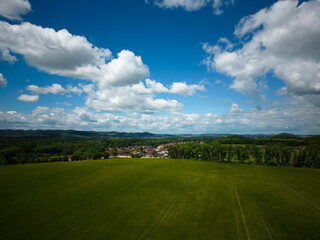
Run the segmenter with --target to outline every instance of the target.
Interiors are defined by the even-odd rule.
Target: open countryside
[[[0,239],[7,239],[319,239],[320,209],[320,171],[316,169],[259,166],[242,164],[234,164],[177,159],[108,159],[103,160],[0,166],[0,200],[1,212]]]
[[[115,0],[111,1],[69,0],[0,0],[0,240],[80,240],[157,240],[320,240],[320,0]]]

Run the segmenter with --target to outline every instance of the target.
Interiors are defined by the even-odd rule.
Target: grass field
[[[214,163],[189,160],[159,159],[108,159],[108,160],[0,166],[0,239],[207,239],[320,239],[320,170]]]

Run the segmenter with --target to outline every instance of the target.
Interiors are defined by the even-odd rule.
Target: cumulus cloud
[[[161,83],[145,78],[149,76],[149,67],[143,63],[141,57],[128,50],[123,50],[118,53],[116,57],[111,57],[111,52],[107,49],[95,47],[84,37],[71,34],[65,29],[59,31],[49,28],[44,28],[28,23],[23,23],[19,25],[13,25],[6,22],[0,21],[0,46],[1,58],[12,63],[18,60],[14,54],[19,54],[23,56],[25,60],[29,65],[47,73],[80,79],[91,80],[90,84],[79,85],[82,89],[76,87],[68,86],[65,88],[58,84],[53,84],[50,86],[40,87],[36,85],[30,85],[25,88],[34,95],[23,95],[18,98],[22,101],[36,101],[35,95],[38,99],[40,94],[64,94],[71,93],[81,95],[83,90],[87,94],[86,99],[86,106],[97,111],[112,112],[116,112],[131,111],[135,110],[146,113],[152,113],[162,111],[175,111],[182,110],[184,105],[173,99],[156,98],[156,94],[161,93],[166,93],[186,95],[190,96],[194,95],[199,91],[205,91],[203,84],[197,84],[189,85],[185,82],[174,82],[171,86],[166,87]]]
[[[33,129],[37,128],[93,130],[100,131],[108,131],[110,130],[135,132],[140,131],[147,131],[161,133],[238,133],[279,133],[285,130],[299,134],[313,134],[320,131],[320,111],[315,111],[314,106],[307,102],[302,102],[296,98],[283,105],[268,109],[260,109],[254,108],[246,110],[240,109],[236,103],[232,103],[230,112],[223,114],[208,113],[204,114],[186,114],[178,112],[173,112],[166,116],[155,114],[140,114],[133,112],[121,115],[109,113],[101,113],[93,112],[86,107],[78,107],[67,111],[61,108],[38,107],[29,114],[22,114],[14,111],[0,112],[0,124],[1,128],[18,128]]]
[[[192,85],[188,85],[184,82],[174,82],[171,87],[170,89],[170,93],[172,93],[184,95],[193,95],[197,92],[195,91],[205,91],[205,89],[203,85],[196,85],[198,84]]]
[[[164,8],[177,8],[181,7],[187,11],[196,11],[208,5],[211,5],[214,11],[214,14],[219,15],[223,13],[223,10],[221,9],[225,4],[225,6],[232,5],[234,4],[234,0],[154,0],[154,4],[159,7]],[[147,3],[149,2],[148,0]]]
[[[142,81],[138,84],[132,86],[132,88],[136,93],[141,94],[146,94],[165,93],[178,94],[183,95],[187,95],[191,96],[196,94],[197,91],[204,91],[206,90],[203,84],[200,83],[198,84],[189,85],[185,82],[173,82],[172,85],[167,88],[163,84],[150,79],[145,79],[145,85]]]
[[[65,94],[66,92],[66,90],[59,84],[52,84],[52,86],[40,87],[39,87],[35,85],[30,85],[26,87],[26,89],[34,93],[39,94],[46,94],[50,93],[55,94]]]
[[[163,84],[147,78],[145,81],[141,81],[137,84],[133,84],[128,86],[114,87],[103,88],[98,85],[97,89],[93,84],[83,86],[83,89],[88,95],[86,102],[87,106],[98,111],[115,112],[131,111],[135,110],[146,113],[152,113],[162,111],[175,111],[182,110],[183,106],[184,105],[173,99],[168,99],[156,98],[156,94],[163,93],[167,93],[193,96],[198,91],[205,91],[204,86],[200,84],[188,85],[183,82],[174,82],[170,87],[165,87]]]
[[[18,99],[19,100],[25,102],[38,102],[39,98],[39,95],[33,95],[23,94],[19,96]]]
[[[83,90],[82,89],[75,86],[68,85],[66,91],[67,93],[71,93],[75,94],[79,96],[83,93]]]
[[[59,84],[58,84],[55,83],[50,86],[40,87],[36,85],[30,85],[26,87],[26,89],[34,94],[50,94],[48,93],[54,94],[58,94],[63,95],[67,93],[73,93],[79,95],[81,95],[83,91],[79,88],[77,87],[67,86],[67,89],[66,89]]]
[[[83,37],[70,34],[65,28],[59,31],[49,28],[44,28],[25,22],[19,25],[12,25],[4,21],[0,21],[0,50],[2,53],[2,60],[13,62],[17,61],[16,57],[11,54],[18,54],[22,55],[28,64],[38,69],[52,74],[56,74],[64,76],[72,76],[71,72],[76,72],[88,68],[93,68],[105,64],[105,61],[111,57],[111,53],[108,49],[98,48],[94,46]],[[79,78],[87,78],[87,76],[81,76],[80,74]]]
[[[86,89],[89,93],[86,101],[86,105],[91,108],[95,109],[96,111],[113,112],[118,112],[131,111],[135,110],[146,113],[152,113],[162,111],[175,111],[182,110],[183,106],[184,105],[175,100],[168,100],[159,98],[155,98],[153,93],[148,91],[148,89],[136,88],[136,84],[132,86],[117,87],[101,89],[95,91],[91,89]]]
[[[8,19],[13,20],[22,20],[21,15],[24,15],[31,11],[31,6],[28,0],[0,0],[0,15]]]
[[[91,80],[97,82],[101,88],[112,86],[122,86],[137,83],[149,75],[149,69],[142,61],[141,57],[128,50],[123,50],[117,54],[117,58],[112,59],[111,53],[108,49],[95,47],[84,37],[70,34],[65,28],[59,31],[49,28],[44,28],[26,22],[19,25],[12,25],[6,22],[0,21],[0,50],[2,60],[8,61],[12,63],[18,60],[13,54],[18,54],[22,55],[28,64],[48,73],[63,76]]]
[[[0,87],[6,87],[7,85],[7,81],[4,77],[3,74],[0,73]]]
[[[10,63],[14,63],[16,61],[16,57],[11,55],[9,50],[4,48],[0,48],[0,60],[9,62]]]
[[[131,84],[139,83],[143,79],[149,74],[149,70],[147,66],[143,63],[140,56],[136,56],[133,52],[127,50],[123,50],[118,54],[118,58],[114,59],[107,64],[101,66],[101,75],[96,78],[100,87],[103,88],[107,87],[111,85],[116,86],[123,86]]]
[[[214,46],[203,44],[203,49],[208,53],[208,57],[204,61],[209,67],[234,78],[234,80],[230,87],[239,92],[256,96],[261,92],[258,81],[271,71],[274,76],[284,81],[285,86],[281,91],[286,94],[301,95],[320,94],[320,1],[316,0],[312,0],[301,4],[296,0],[287,0],[285,1],[278,1],[269,8],[265,8],[254,14],[243,18],[236,27],[234,33],[239,42],[238,48],[226,43],[228,47],[224,47],[219,43]]]
[[[239,104],[233,103],[232,104],[230,110],[229,114],[230,113],[240,113],[244,111],[237,105]]]

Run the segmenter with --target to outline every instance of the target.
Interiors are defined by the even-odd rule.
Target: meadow
[[[0,239],[177,239],[309,239],[320,239],[320,170],[315,169],[234,164],[176,159],[107,159],[94,161],[66,162],[0,166]]]

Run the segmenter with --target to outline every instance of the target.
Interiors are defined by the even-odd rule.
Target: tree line
[[[0,139],[0,164],[31,163],[45,162],[66,161],[71,157],[71,160],[98,159],[102,157],[108,157],[104,150],[104,146],[102,142],[89,140],[88,141],[82,140],[70,140],[46,138],[7,138],[5,139]]]
[[[276,143],[264,145],[258,145],[254,144],[252,145],[222,144],[218,141],[212,141],[214,142],[201,144],[196,142],[191,142],[186,144],[171,146],[168,149],[170,158],[198,159],[196,160],[213,161],[235,163],[253,163],[261,165],[282,166],[309,167],[320,168],[320,144],[311,144],[302,147],[288,146],[278,141]]]

